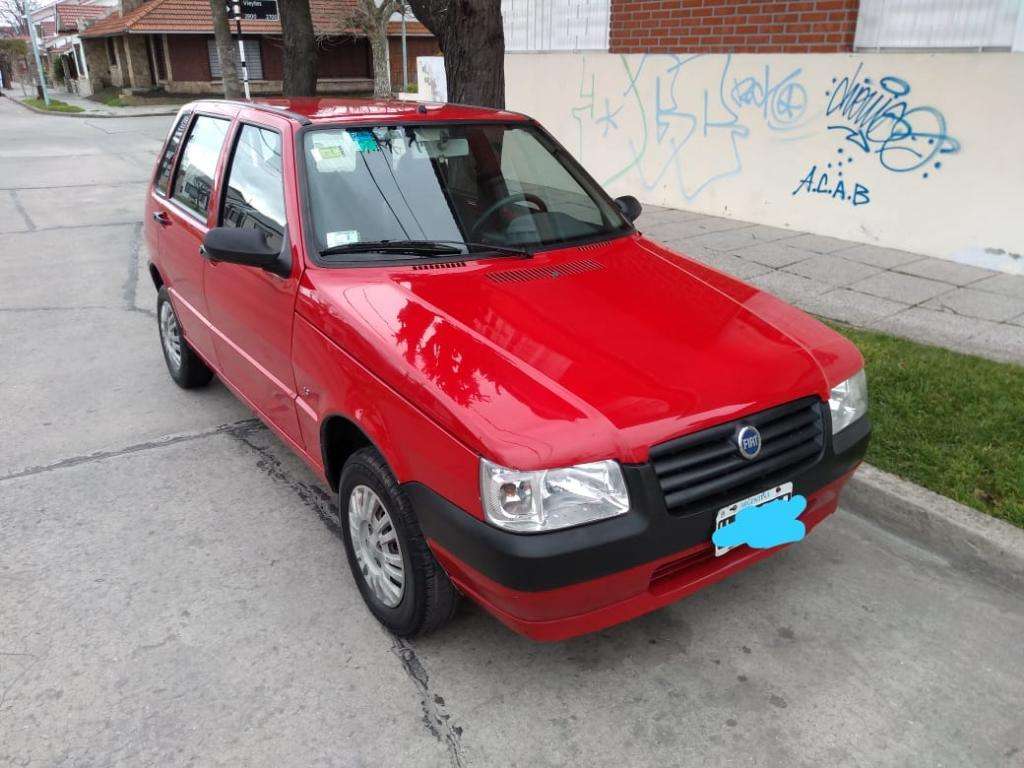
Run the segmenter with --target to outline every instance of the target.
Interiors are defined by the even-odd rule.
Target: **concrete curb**
[[[26,104],[22,100],[4,96],[9,101],[15,103],[28,110],[42,115],[75,118],[97,118],[101,119],[164,116],[176,115],[179,107],[176,107],[169,111],[160,111],[138,112],[127,114],[114,114],[106,112],[92,112],[88,111],[76,112],[64,112],[42,109]]]
[[[980,512],[867,464],[863,464],[845,488],[841,503],[842,507],[900,536],[910,539],[974,572],[982,572],[1000,582],[1024,590],[1024,530]]]

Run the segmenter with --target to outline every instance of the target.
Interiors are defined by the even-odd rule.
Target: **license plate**
[[[793,486],[792,481],[779,485],[737,502],[718,511],[716,518],[715,530],[720,529],[734,522],[737,514],[743,508],[752,506],[756,507],[778,499],[789,499],[792,495]],[[739,545],[728,547],[719,547],[715,545],[715,557],[724,555]]]

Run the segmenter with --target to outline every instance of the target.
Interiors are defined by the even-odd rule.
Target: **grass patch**
[[[51,99],[48,107],[43,99],[33,98],[24,98],[23,102],[35,108],[57,112],[74,113],[85,111],[80,107],[57,100]]]
[[[858,345],[866,360],[871,417],[874,429],[867,462],[986,513],[1024,528],[1024,367],[999,363],[878,333],[829,322],[830,326]]]

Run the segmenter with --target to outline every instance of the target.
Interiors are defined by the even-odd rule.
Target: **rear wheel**
[[[191,348],[183,336],[176,314],[170,300],[166,287],[161,287],[158,292],[157,309],[158,326],[163,353],[168,370],[172,378],[180,387],[188,389],[203,386],[211,380],[213,373]]]
[[[353,454],[343,468],[339,485],[339,514],[344,542],[351,570],[364,601],[377,619],[396,635],[407,637],[428,633],[446,623],[454,614],[458,601],[458,593],[428,548],[410,504],[381,455],[374,448],[364,448]]]

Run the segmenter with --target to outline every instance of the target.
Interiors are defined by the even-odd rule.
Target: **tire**
[[[342,535],[352,574],[366,604],[375,617],[391,632],[401,637],[412,637],[434,631],[452,618],[458,605],[458,593],[428,547],[410,503],[381,455],[374,448],[363,448],[349,458],[341,472],[338,499]],[[401,588],[396,587],[395,567],[399,561],[402,565]]]
[[[189,345],[183,335],[166,287],[162,286],[158,291],[157,308],[157,319],[162,351],[171,378],[181,387],[187,389],[204,386],[209,383],[213,376],[212,372]]]

